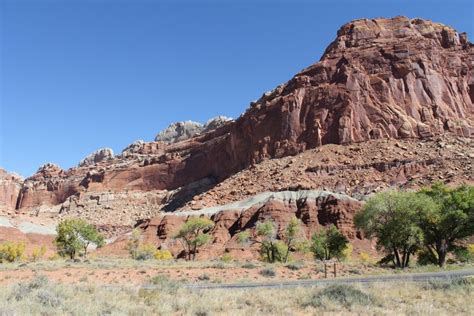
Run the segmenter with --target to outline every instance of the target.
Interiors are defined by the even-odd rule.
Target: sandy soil
[[[148,283],[150,279],[158,275],[163,275],[173,280],[189,283],[196,282],[221,283],[288,280],[317,279],[324,278],[324,265],[314,263],[305,263],[297,271],[283,265],[272,266],[257,262],[253,263],[254,267],[250,267],[244,263],[199,262],[195,264],[181,263],[170,263],[163,265],[157,262],[151,261],[142,266],[127,267],[128,263],[105,263],[95,262],[74,264],[76,263],[54,262],[35,263],[5,267],[0,272],[0,285],[14,284],[19,281],[31,279],[37,275],[45,275],[52,281],[60,283],[72,284],[85,283],[99,285],[132,285],[136,286]],[[352,265],[337,263],[337,276],[354,276],[364,273],[376,273],[382,269],[361,265],[356,268]],[[275,271],[275,277],[264,276],[260,272],[265,269],[271,269]],[[330,265],[327,272],[329,278],[334,277],[333,271],[334,265]]]

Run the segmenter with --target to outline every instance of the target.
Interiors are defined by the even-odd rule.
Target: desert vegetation
[[[79,254],[86,257],[89,246],[92,245],[99,248],[105,244],[104,237],[98,232],[94,226],[81,219],[65,219],[57,225],[57,235],[55,242],[59,256],[68,257],[73,260]]]
[[[199,247],[203,246],[211,240],[211,236],[205,232],[212,228],[214,224],[210,219],[197,217],[192,217],[182,226],[178,232],[175,237],[181,241],[188,260],[195,260],[197,251]]]
[[[431,187],[423,189],[417,192],[406,192],[392,191],[379,193],[369,199],[360,213],[356,214],[355,221],[356,226],[363,231],[368,238],[375,237],[379,250],[383,250],[387,255],[381,262],[392,262],[396,267],[405,268],[409,265],[411,256],[418,254],[419,263],[437,263],[441,268],[445,264],[448,253],[469,255],[469,249],[465,243],[466,238],[474,234],[474,186],[462,186],[455,188],[449,188],[441,183],[435,183]]]
[[[311,249],[314,254],[315,258],[321,260],[330,260],[334,258],[341,260],[347,256],[347,250],[349,246],[349,241],[334,225],[330,225],[326,228],[323,228],[319,233],[315,233],[312,237]]]
[[[40,275],[31,280],[17,283],[0,289],[0,314],[44,314],[48,315],[59,314],[81,315],[88,314],[126,314],[130,315],[165,314],[199,315],[220,314],[244,315],[255,314],[273,314],[277,315],[330,313],[377,314],[384,313],[407,314],[468,314],[474,307],[472,300],[466,300],[473,292],[473,284],[471,279],[460,279],[422,283],[406,283],[388,284],[380,283],[365,285],[335,285],[305,288],[237,290],[217,290],[199,291],[186,288],[183,283],[159,276],[151,277],[148,281],[155,288],[111,287],[92,286],[85,284],[65,285],[52,282],[46,277]]]

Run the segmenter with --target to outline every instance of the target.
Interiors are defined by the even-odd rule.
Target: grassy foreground
[[[201,291],[185,289],[178,282],[169,280],[165,277],[157,277],[152,280],[158,289],[149,290],[123,287],[106,287],[83,285],[69,285],[53,283],[43,276],[39,275],[33,279],[0,288],[0,315],[147,315],[151,314],[196,315],[255,315],[259,314],[286,315],[318,314],[322,312],[336,313],[375,314],[422,314],[441,315],[446,314],[467,315],[474,310],[474,302],[472,298],[474,287],[473,279],[462,279],[421,283],[379,283],[354,286],[350,285],[334,285],[309,288],[239,290],[207,290]]]

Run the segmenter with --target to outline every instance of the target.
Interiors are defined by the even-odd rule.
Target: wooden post
[[[338,277],[337,276],[336,267],[336,262],[334,262],[334,278]]]
[[[327,265],[325,261],[324,266],[324,270],[325,278],[327,278]]]

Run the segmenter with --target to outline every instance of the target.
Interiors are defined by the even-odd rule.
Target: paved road
[[[369,277],[351,278],[319,279],[321,280],[307,280],[266,283],[251,283],[229,284],[199,284],[187,285],[186,287],[190,289],[204,290],[205,289],[241,289],[264,288],[280,288],[303,287],[310,287],[320,285],[339,283],[363,283],[386,282],[398,282],[402,281],[407,282],[424,282],[437,279],[451,279],[474,275],[474,269],[470,269],[468,270],[459,270],[438,272],[403,274],[398,274],[374,276]]]

